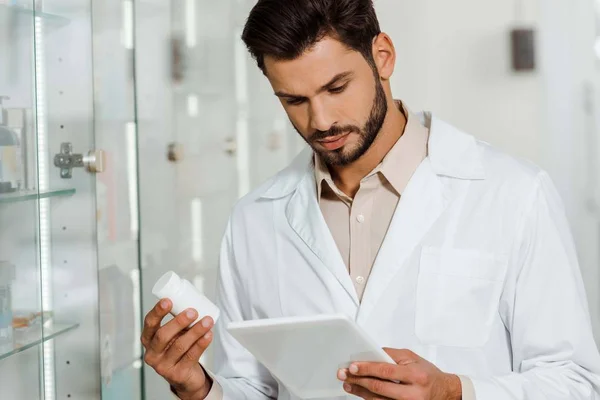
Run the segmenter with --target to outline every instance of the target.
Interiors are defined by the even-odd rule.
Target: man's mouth
[[[332,137],[328,137],[324,139],[318,140],[317,141],[321,146],[330,151],[339,149],[344,146],[348,138],[350,133],[346,133]]]

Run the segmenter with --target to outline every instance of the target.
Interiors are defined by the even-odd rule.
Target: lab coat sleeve
[[[521,220],[521,226],[517,233],[517,239],[509,261],[509,272],[500,306],[500,314],[510,334],[513,358],[512,373],[508,375],[483,378],[471,377],[477,400],[525,399],[530,400],[567,400],[600,399],[600,358],[593,336],[585,292],[573,241],[560,198],[547,174],[542,172],[537,179]]]
[[[462,400],[476,400],[475,394],[473,386],[471,379],[465,376],[458,375],[461,382],[462,390]]]
[[[216,377],[209,370],[205,369],[205,371],[213,380],[213,384],[211,389],[207,397],[203,400],[223,400],[223,391],[221,386],[216,379]],[[176,390],[171,385],[171,391],[174,395],[173,399],[181,399],[177,395]],[[462,399],[465,400],[467,399]]]
[[[224,396],[222,387],[214,375],[210,371],[206,370],[206,371],[210,376],[213,380],[213,385],[210,392],[204,400],[223,400]]]
[[[212,370],[215,380],[221,387],[224,400],[264,400],[277,398],[278,390],[278,385],[268,370],[264,367],[242,346],[225,330],[230,322],[248,319],[248,307],[250,300],[246,295],[243,276],[240,269],[242,266],[237,264],[234,252],[232,230],[230,221],[224,237],[221,250],[219,271],[217,287],[217,304],[221,312],[216,328],[214,343],[215,368]]]

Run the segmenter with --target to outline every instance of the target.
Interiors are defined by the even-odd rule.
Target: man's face
[[[295,60],[276,60],[270,57],[265,57],[265,65],[268,79],[297,131],[328,166],[342,166],[350,164],[359,159],[369,149],[381,129],[387,113],[387,104],[384,90],[372,67],[359,52],[350,50],[337,40],[326,37],[313,48]]]

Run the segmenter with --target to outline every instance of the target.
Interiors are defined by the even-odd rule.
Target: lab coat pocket
[[[426,247],[422,249],[416,294],[415,328],[417,337],[423,344],[462,347],[481,347],[487,342],[495,318],[498,318],[498,307],[507,268],[507,258],[500,255],[485,253],[476,250]]]

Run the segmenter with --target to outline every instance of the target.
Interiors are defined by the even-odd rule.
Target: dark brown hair
[[[373,5],[373,0],[259,0],[250,13],[243,32],[242,38],[251,54],[256,60],[260,69],[265,72],[264,57],[269,56],[282,60],[292,60],[297,58],[326,36],[330,36],[338,40],[351,49],[361,53],[370,65],[374,67],[372,48],[373,39],[381,32],[379,23]]]

